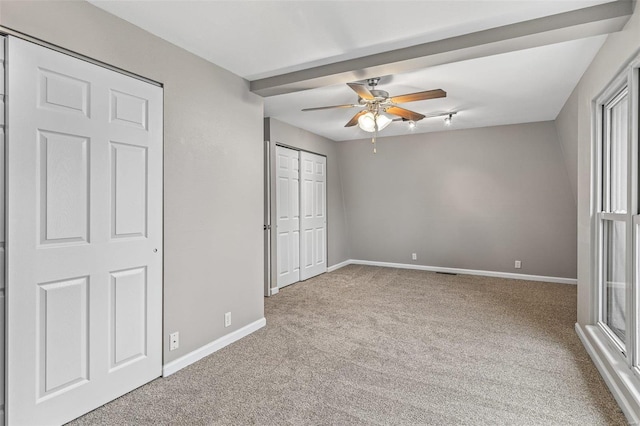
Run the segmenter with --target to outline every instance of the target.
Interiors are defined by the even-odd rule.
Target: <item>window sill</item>
[[[628,366],[626,360],[598,326],[592,325],[582,326],[576,322],[575,329],[584,346],[631,425],[640,425],[640,380]]]

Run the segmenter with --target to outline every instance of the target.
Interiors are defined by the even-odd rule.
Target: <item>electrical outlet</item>
[[[231,312],[226,312],[224,316],[224,325],[225,327],[229,327],[231,324]]]
[[[516,260],[515,263],[515,269],[521,269],[522,265],[521,261],[520,260]]]
[[[412,260],[417,260],[417,253],[412,253]]]
[[[178,349],[179,345],[179,332],[175,332],[170,334],[170,351],[172,351]]]

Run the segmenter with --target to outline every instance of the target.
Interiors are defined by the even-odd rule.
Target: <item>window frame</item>
[[[640,220],[638,205],[638,193],[640,186],[638,179],[638,155],[639,79],[640,57],[635,58],[608,85],[593,103],[593,157],[592,189],[591,258],[592,262],[591,283],[593,306],[591,312],[592,323],[600,330],[612,352],[616,352],[633,372],[636,377],[640,378],[640,339],[637,334],[640,329],[640,322],[638,315],[640,304]],[[625,341],[621,341],[606,323],[604,305],[606,288],[605,265],[605,225],[607,221],[625,223],[625,303]],[[628,95],[627,140],[626,212],[611,212],[611,142],[607,118],[611,112],[611,106],[615,105],[624,94]]]

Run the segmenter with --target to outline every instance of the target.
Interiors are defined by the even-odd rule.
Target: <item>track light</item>
[[[445,127],[446,126],[451,126],[452,122],[452,118],[453,114],[448,114],[448,115],[444,120]]]

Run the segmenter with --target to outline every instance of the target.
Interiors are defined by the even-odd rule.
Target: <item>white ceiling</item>
[[[562,0],[388,1],[353,0],[349,1],[152,1],[119,1],[89,0],[95,5],[249,80],[253,80],[410,46],[609,2],[605,0],[568,1]],[[447,98],[404,104],[403,107],[425,114],[458,110],[452,128],[466,128],[554,119],[606,37],[598,36],[442,65],[381,78],[380,88],[394,95],[439,88],[448,92]],[[302,113],[301,108],[356,102],[356,96],[345,84],[264,98],[266,115],[335,140],[358,139],[369,135],[355,127],[342,127],[357,110],[343,109]],[[420,121],[415,132],[443,130],[442,119],[431,118]],[[394,123],[384,130],[384,135],[404,134],[409,132],[403,123]]]

